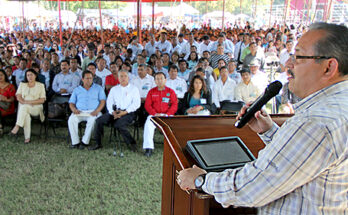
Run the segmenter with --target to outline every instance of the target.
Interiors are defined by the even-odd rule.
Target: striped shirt
[[[214,69],[218,67],[218,62],[220,59],[224,59],[227,65],[228,61],[229,63],[230,58],[229,56],[225,54],[221,55],[216,54],[218,53],[213,53],[210,58],[210,64],[212,67]]]
[[[258,159],[238,169],[229,170],[219,173],[208,173],[203,188],[205,192],[214,195],[215,199],[225,207],[232,205],[237,206],[258,207],[259,214],[287,214],[291,215],[298,214],[348,214],[348,90],[348,81],[343,81],[320,90],[310,95],[294,105],[296,114],[285,122],[280,128],[274,124],[272,128],[260,136],[267,146],[259,152]]]

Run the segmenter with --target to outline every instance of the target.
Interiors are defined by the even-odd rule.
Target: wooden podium
[[[180,171],[185,168],[191,167],[195,162],[185,150],[185,147],[188,140],[224,137],[231,136],[239,136],[256,158],[260,150],[265,147],[263,143],[256,133],[250,130],[248,126],[244,126],[241,130],[234,127],[235,120],[235,116],[228,116],[191,117],[185,116],[163,117],[153,117],[152,119],[155,124],[162,132],[164,136],[163,166],[162,187],[162,198],[161,215],[213,215],[236,214],[256,214],[256,208],[236,208],[230,207],[226,209],[216,202],[212,196],[205,195],[195,192],[187,193],[181,190],[176,181],[176,170]],[[272,115],[272,119],[279,125],[292,115]]]

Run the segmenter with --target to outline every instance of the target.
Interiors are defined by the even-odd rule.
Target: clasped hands
[[[189,108],[186,112],[190,114],[197,114],[199,111],[204,109],[202,106],[198,105],[196,106],[195,106],[191,108]]]
[[[129,112],[121,110],[116,110],[118,111],[113,111],[112,114],[114,118],[114,119],[118,119],[127,114]]]

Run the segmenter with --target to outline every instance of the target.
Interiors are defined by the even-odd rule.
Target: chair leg
[[[117,140],[118,146],[120,150],[120,157],[124,157],[123,149],[121,143],[121,137],[120,132],[116,129],[115,128],[115,133],[117,130]]]

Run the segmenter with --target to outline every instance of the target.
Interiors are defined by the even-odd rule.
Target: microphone
[[[235,123],[235,127],[240,128],[241,128],[253,117],[255,113],[261,109],[269,100],[278,94],[282,87],[282,83],[279,81],[275,81],[271,83],[270,83],[265,90],[265,92],[256,99],[249,108],[246,109],[246,111],[240,119]]]

